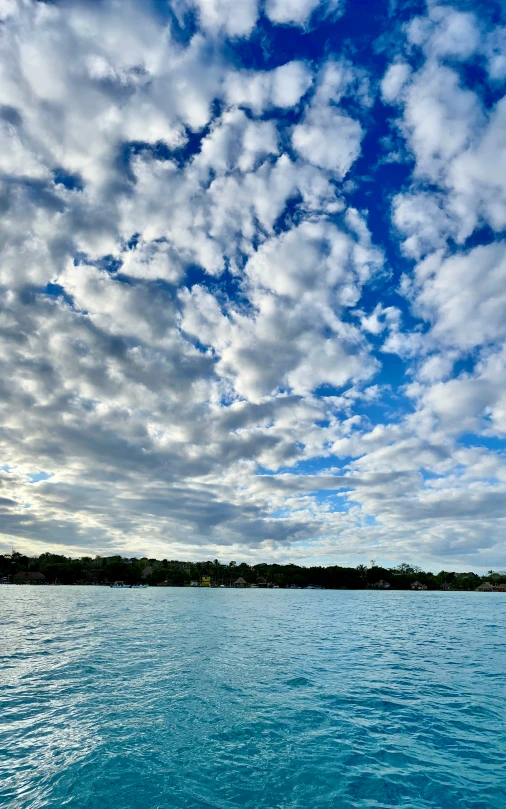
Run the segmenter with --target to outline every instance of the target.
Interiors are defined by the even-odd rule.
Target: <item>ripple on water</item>
[[[194,809],[207,806],[216,809],[392,809],[503,809],[506,805],[505,654],[506,598],[453,593],[390,593],[307,591],[210,591],[165,588],[142,591],[116,591],[108,589],[15,587],[0,590],[2,674],[0,696],[1,803],[13,809],[73,808],[78,809]]]

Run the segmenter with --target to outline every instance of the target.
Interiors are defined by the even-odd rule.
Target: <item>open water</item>
[[[504,809],[506,805],[506,598],[502,594],[171,589],[118,590],[101,587],[0,587],[1,650],[2,658],[0,702],[0,803],[12,809],[72,808],[79,809],[236,809],[336,809],[401,807],[405,809]]]

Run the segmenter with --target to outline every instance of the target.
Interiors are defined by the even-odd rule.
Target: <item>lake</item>
[[[0,697],[0,803],[12,809],[72,808],[79,809],[235,808],[332,809],[401,807],[405,809],[503,809],[506,805],[506,598],[503,594],[346,591],[222,590],[159,588],[135,591],[97,587],[10,587],[0,588],[2,674]]]

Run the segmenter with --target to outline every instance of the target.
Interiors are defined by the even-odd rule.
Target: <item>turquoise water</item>
[[[14,809],[73,807],[77,809],[248,808],[317,809],[359,807],[418,809],[504,809],[506,805],[506,598],[502,594],[164,589],[140,591],[74,587],[0,587],[2,673],[0,699],[0,803]]]

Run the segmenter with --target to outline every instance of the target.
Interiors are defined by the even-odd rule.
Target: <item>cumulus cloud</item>
[[[360,145],[363,133],[359,120],[351,117],[339,108],[339,102],[353,91],[358,94],[363,103],[367,103],[367,88],[349,64],[330,61],[322,71],[311,103],[307,108],[302,121],[293,129],[292,142],[294,148],[301,156],[314,165],[331,172],[342,178],[346,175],[360,153]]]
[[[409,41],[423,48],[427,55],[440,59],[451,58],[462,60],[469,59],[479,48],[481,41],[481,34],[479,21],[473,13],[459,11],[449,6],[434,5],[429,8],[427,16],[414,18],[408,25],[408,37]]]
[[[309,68],[300,61],[292,61],[271,71],[249,71],[231,72],[225,79],[225,90],[226,98],[229,103],[250,108],[257,116],[270,107],[277,107],[283,109],[288,109],[296,106],[313,82]]]
[[[383,99],[389,103],[395,102],[399,97],[401,91],[411,74],[411,67],[405,62],[397,62],[389,66],[389,67],[381,83],[381,90]]]
[[[441,254],[432,254],[416,267],[416,278],[420,286],[415,295],[415,306],[426,320],[432,321],[431,335],[438,341],[446,345],[467,349],[503,339],[506,335],[506,246],[502,241],[490,245],[477,247],[467,253],[457,253],[447,258],[442,258]]]
[[[280,24],[287,24],[304,25],[313,12],[320,5],[319,0],[267,0],[266,8],[266,12],[269,18],[274,22]],[[327,12],[337,10],[340,4],[340,0],[332,0],[323,4]]]
[[[239,4],[231,0],[195,0],[195,4],[198,10],[200,23],[204,28],[213,32],[223,30],[232,37],[240,37],[248,35],[254,27],[258,14],[258,0],[245,0]]]
[[[296,126],[293,133],[292,140],[294,147],[301,156],[318,167],[334,172],[341,177],[345,176],[360,153],[360,142],[362,134],[360,123],[348,116],[332,110],[312,110],[301,124]]]

